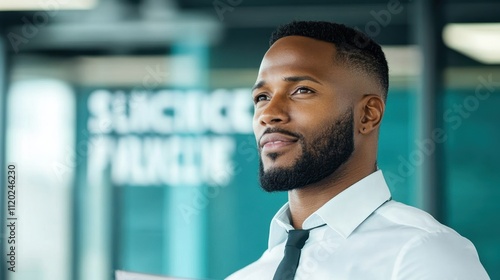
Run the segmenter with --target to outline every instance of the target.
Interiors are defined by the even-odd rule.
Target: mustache
[[[276,128],[267,128],[262,134],[259,138],[259,143],[261,139],[265,134],[274,133],[279,133],[290,136],[294,137],[300,140],[303,139],[303,135],[301,134],[292,132],[284,129],[278,128],[274,127]]]

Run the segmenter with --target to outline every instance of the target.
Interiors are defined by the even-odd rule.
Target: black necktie
[[[288,233],[288,238],[286,243],[284,252],[284,256],[275,273],[273,280],[290,280],[294,278],[300,258],[301,250],[309,236],[309,230],[290,230]]]
[[[290,230],[288,233],[288,238],[286,243],[284,252],[284,256],[277,269],[273,278],[273,280],[290,280],[294,278],[299,262],[301,251],[305,243],[309,236],[309,231],[318,227],[316,227],[306,230]]]

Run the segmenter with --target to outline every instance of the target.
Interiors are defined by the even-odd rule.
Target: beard
[[[277,132],[297,137],[298,141],[301,145],[302,153],[295,161],[294,165],[290,167],[285,167],[273,168],[264,172],[261,150],[259,148],[259,178],[261,187],[268,192],[286,191],[303,188],[309,185],[320,181],[334,173],[343,164],[349,159],[354,150],[354,144],[353,113],[351,108],[347,112],[342,115],[331,125],[327,127],[315,138],[308,142],[304,139],[303,135],[279,129],[270,129],[264,133]],[[264,155],[274,160],[280,155],[277,153],[271,153]]]

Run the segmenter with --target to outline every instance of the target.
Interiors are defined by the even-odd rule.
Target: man
[[[253,125],[260,156],[260,183],[267,192],[288,191],[288,202],[277,213],[271,223],[268,248],[260,259],[228,277],[228,279],[357,279],[362,280],[385,279],[451,279],[480,280],[489,278],[481,264],[473,244],[451,229],[439,223],[425,212],[392,200],[381,170],[377,170],[377,150],[379,129],[384,112],[388,86],[388,69],[385,57],[379,45],[361,33],[343,25],[325,22],[293,22],[281,27],[272,34],[269,48],[262,61],[253,93],[255,108]]]

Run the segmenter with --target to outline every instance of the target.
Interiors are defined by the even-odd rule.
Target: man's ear
[[[362,97],[361,101],[359,103],[359,113],[360,113],[358,129],[359,133],[364,134],[368,134],[379,127],[384,113],[385,107],[385,103],[381,96],[374,94],[370,94]]]

